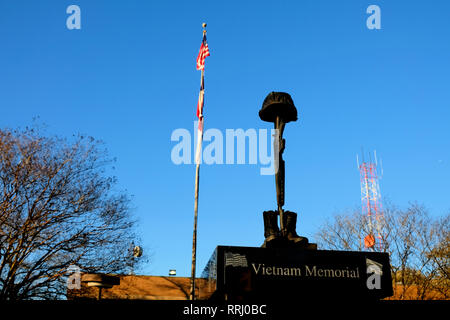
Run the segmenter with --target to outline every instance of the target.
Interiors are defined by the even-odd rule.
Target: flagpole
[[[195,186],[195,193],[194,216],[193,238],[192,253],[191,277],[191,285],[190,300],[195,300],[195,284],[196,264],[196,260],[197,238],[197,228],[198,208],[199,186],[199,179],[200,163],[199,159],[195,159],[198,160],[196,165]],[[204,80],[204,67],[201,71],[201,83],[203,86]],[[206,23],[202,23],[203,31],[203,35],[207,34],[206,33]],[[202,139],[202,137],[198,135],[197,139]],[[203,135],[203,129],[201,133]],[[201,152],[198,149],[197,152]],[[198,120],[201,121],[201,119]]]
[[[190,300],[195,300],[195,284],[196,262],[196,258],[197,236],[197,228],[198,206],[199,183],[199,173],[200,165],[198,162],[196,166],[195,189],[195,194],[194,217],[194,225],[193,238],[192,255],[191,278],[191,287]]]

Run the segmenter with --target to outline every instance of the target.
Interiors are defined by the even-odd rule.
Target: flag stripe
[[[195,158],[196,164],[199,164],[201,160],[202,143],[203,133],[203,116],[199,121],[198,123],[197,140],[196,154]]]
[[[204,89],[200,90],[198,102],[197,107],[197,114],[196,114],[199,119],[203,116],[203,112],[204,98]]]

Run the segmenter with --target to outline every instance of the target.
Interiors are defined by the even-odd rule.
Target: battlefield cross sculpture
[[[283,134],[286,123],[293,121],[297,121],[298,117],[296,108],[291,97],[288,93],[280,92],[271,92],[265,99],[259,114],[261,120],[274,123],[276,134],[274,141],[275,173],[277,206],[277,210],[263,211],[264,227],[264,234],[265,240],[262,247],[284,247],[288,246],[303,247],[308,247],[308,239],[297,235],[296,231],[297,213],[289,211],[284,211],[285,177],[285,163],[282,156],[285,148],[285,139],[283,139]],[[280,227],[278,227],[278,215],[280,218]]]

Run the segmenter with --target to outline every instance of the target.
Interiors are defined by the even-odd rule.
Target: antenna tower
[[[357,155],[357,163],[360,174],[361,194],[362,214],[367,216],[368,230],[368,234],[365,236],[364,241],[365,247],[374,251],[384,251],[385,247],[384,242],[384,220],[379,183],[379,179],[381,179],[377,172],[377,167],[378,163],[376,155],[376,151],[374,151],[374,160],[373,162],[369,153],[369,161],[365,161],[363,152],[362,157],[362,163],[360,163]]]

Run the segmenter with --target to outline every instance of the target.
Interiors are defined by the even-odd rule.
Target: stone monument
[[[389,256],[386,252],[367,252],[317,250],[317,245],[310,243],[306,237],[298,236],[296,232],[297,213],[283,210],[284,198],[285,164],[282,155],[286,144],[283,134],[286,123],[297,120],[297,110],[290,95],[282,92],[271,92],[265,99],[259,114],[262,120],[274,123],[276,135],[274,141],[275,171],[277,210],[263,211],[264,229],[264,244],[259,247],[217,246],[203,272],[202,277],[208,279],[209,289],[214,292],[210,299],[231,301],[250,300],[313,300],[329,299],[340,300],[375,300],[391,296],[393,292]],[[278,215],[280,219],[280,227],[278,227]]]

